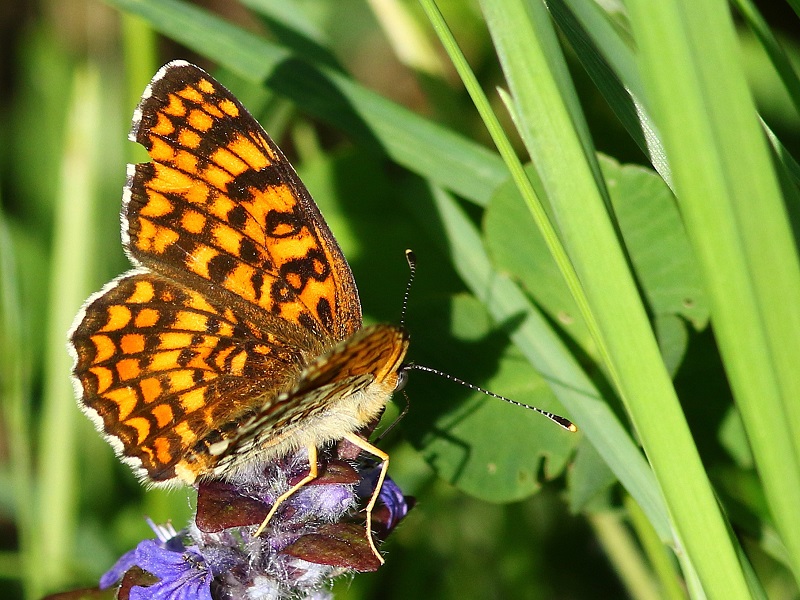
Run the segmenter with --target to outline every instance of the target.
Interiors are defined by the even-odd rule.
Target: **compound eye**
[[[406,386],[408,379],[408,367],[402,366],[398,372],[397,380],[394,392],[401,391]]]

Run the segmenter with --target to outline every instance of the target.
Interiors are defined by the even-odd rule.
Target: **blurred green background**
[[[119,241],[119,210],[126,163],[146,160],[143,150],[126,140],[131,114],[145,85],[161,64],[182,57],[213,71],[259,119],[288,156],[319,205],[353,268],[367,321],[398,321],[407,272],[403,250],[414,248],[419,268],[406,322],[412,334],[411,358],[510,397],[564,414],[564,408],[507,336],[518,323],[493,319],[460,279],[424,178],[390,160],[357,110],[325,113],[311,83],[304,102],[282,94],[279,71],[265,87],[215,65],[204,55],[161,36],[111,2],[43,0],[0,5],[0,207],[0,289],[3,412],[0,416],[0,598],[27,598],[93,584],[118,556],[151,534],[143,517],[182,526],[191,512],[193,492],[144,490],[75,407],[65,335],[83,299],[129,267]],[[655,585],[639,512],[590,445],[536,415],[416,372],[408,387],[410,413],[381,445],[392,457],[390,474],[418,504],[384,547],[388,562],[376,573],[347,577],[336,585],[337,598],[389,598],[568,599],[672,596]],[[613,158],[602,161],[607,180],[616,182],[614,202],[631,252],[697,445],[770,598],[800,598],[786,567],[769,551],[758,523],[760,491],[708,323],[708,309],[686,240],[648,231],[637,221],[653,211],[679,222],[667,187],[651,172],[621,163],[648,164],[569,50],[572,74],[598,150]],[[477,144],[491,147],[491,140],[416,2],[305,0],[293,2],[191,2],[254,35],[349,76],[366,88]],[[480,228],[496,268],[515,274],[588,373],[603,386],[590,338],[552,265],[539,259],[547,250],[527,233],[513,192],[500,187],[488,208],[468,200],[459,203],[469,222]],[[505,83],[477,2],[444,0],[439,5],[505,125],[512,124],[493,89]],[[761,112],[791,150],[800,143],[800,119],[752,35],[742,30],[742,49]],[[794,55],[797,20],[791,12],[767,13]],[[428,147],[414,150],[420,164],[431,160]],[[655,247],[657,256],[648,264],[647,250]]]

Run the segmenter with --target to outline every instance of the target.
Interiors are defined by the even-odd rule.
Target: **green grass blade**
[[[735,0],[733,2],[748,25],[757,37],[768,56],[780,78],[787,90],[796,110],[800,111],[800,79],[786,52],[755,5],[751,0]]]
[[[572,47],[581,63],[609,105],[634,141],[649,157],[652,164],[670,186],[671,178],[669,168],[657,128],[650,117],[644,102],[644,89],[637,69],[632,40],[611,23],[609,18],[598,3],[590,0],[554,0],[548,4],[549,11]]]
[[[762,121],[760,121],[769,142],[775,154],[779,159],[786,172],[791,178],[795,186],[800,186],[800,165],[795,158],[791,155],[789,151],[767,124]]]
[[[544,190],[535,170],[526,175],[524,170],[478,82],[433,0],[422,0],[421,4],[441,40],[486,126],[536,222],[548,247],[562,274],[590,330],[596,331],[596,324],[588,308],[585,295],[575,272],[556,232],[547,215],[547,209],[543,204]],[[502,98],[507,101],[507,95]]]
[[[317,46],[324,47],[327,43],[326,35],[303,14],[303,7],[295,0],[242,0],[242,4],[273,23],[279,23],[284,31],[291,32],[296,36],[311,42]]]
[[[442,77],[444,73],[443,65],[433,45],[428,39],[424,29],[417,21],[410,5],[397,0],[369,0],[370,7],[392,47],[395,54],[400,62],[417,72],[436,77]]]
[[[476,254],[481,242],[476,236],[470,236],[468,230],[451,209],[442,219],[448,223],[461,222],[460,231],[449,234],[451,246],[461,246],[453,254],[459,272],[477,296],[487,302],[497,303],[501,311],[489,309],[496,318],[509,318],[516,311],[530,312],[530,307],[510,280],[500,277],[494,278],[491,295],[486,293],[488,283],[475,281],[475,273],[483,273],[490,267]],[[517,181],[521,182],[522,192],[534,207],[533,193],[524,174],[475,80],[434,4],[430,2],[423,2],[423,6],[446,47],[457,69],[465,80],[476,104]],[[589,427],[587,433],[601,455],[610,460],[609,467],[625,482],[631,481],[624,475],[640,455],[613,418],[609,418],[610,412],[601,418],[587,414],[585,419],[578,419],[582,426]],[[571,396],[565,401],[556,389],[558,382],[568,381],[555,376],[549,378],[551,366],[530,347],[536,336],[519,336],[519,340],[512,334],[512,338],[549,382],[558,396],[577,418],[576,398]],[[557,237],[546,220],[541,221],[545,211],[543,207],[538,207],[539,224],[543,225],[543,234],[560,265],[579,303],[582,292],[571,270],[568,260],[561,249]],[[656,518],[655,525],[666,538],[668,530],[662,520],[661,504],[653,499],[651,492],[658,492],[646,484],[647,478],[643,477],[636,482],[632,494],[646,502],[648,514]],[[577,369],[573,370],[564,350],[559,355],[566,364],[564,370],[579,381],[579,390],[590,384]],[[464,264],[468,255],[477,263],[458,268],[458,263]],[[470,243],[463,244],[458,240],[471,237]],[[443,213],[446,204],[438,209]],[[597,390],[592,390],[595,398]]]
[[[148,80],[158,67],[158,61],[156,49],[157,41],[155,32],[145,20],[135,15],[124,13],[122,17],[122,31],[123,53],[127,86],[126,93],[126,98],[130,100],[131,106],[136,106],[141,96],[142,90],[140,82]]]
[[[337,70],[341,70],[341,66],[337,58],[329,49],[329,42],[326,35],[304,14],[304,7],[295,0],[243,0],[243,4],[262,17],[266,25],[280,45],[308,61],[317,65],[326,65]]]
[[[363,87],[348,77],[330,68],[313,66],[294,57],[286,50],[239,28],[197,7],[174,0],[108,0],[115,6],[139,15],[159,31],[236,73],[247,80],[267,85],[296,102],[300,108],[343,129],[355,137],[378,146],[394,161],[480,205],[485,205],[493,191],[506,178],[506,170],[498,156],[484,147],[425,119]],[[423,148],[425,152],[423,161],[420,153]]]
[[[507,1],[482,4],[515,102],[518,127],[546,190],[563,240],[582,283],[597,327],[596,342],[638,433],[670,509],[677,545],[683,548],[709,594],[727,598],[746,597],[747,587],[726,527],[665,366],[607,208],[608,202],[594,162],[592,148],[587,146],[586,128],[575,102],[566,65],[560,57],[548,16],[542,4]]]
[[[75,236],[73,232],[81,230],[91,219],[95,181],[96,147],[100,85],[98,72],[85,69],[76,72],[65,141],[61,175],[60,193],[56,203],[47,336],[43,409],[40,430],[39,466],[42,485],[38,491],[38,542],[42,545],[39,566],[42,579],[49,589],[57,589],[68,581],[74,548],[77,507],[76,429],[79,417],[69,376],[72,364],[66,349],[66,334],[79,307],[83,301],[87,283],[88,236]]]
[[[641,52],[642,68],[648,88],[649,102],[662,133],[675,178],[676,191],[688,231],[702,265],[712,308],[712,320],[728,377],[746,428],[774,522],[788,550],[796,580],[800,578],[800,414],[800,380],[796,375],[796,357],[800,355],[800,265],[765,139],[739,62],[729,58],[740,52],[726,4],[710,0],[654,3],[636,0],[628,5]]]
[[[10,470],[19,543],[19,550],[7,559],[8,569],[1,569],[5,577],[16,577],[20,579],[27,598],[32,598],[42,590],[33,583],[38,579],[35,541],[38,532],[33,507],[34,474],[31,442],[30,371],[23,365],[31,363],[23,348],[22,326],[24,322],[19,295],[19,280],[13,243],[4,215],[0,211],[0,407],[8,435],[7,444],[11,466]]]
[[[600,92],[634,141],[649,157],[655,168],[671,187],[672,179],[658,128],[650,116],[643,83],[637,67],[635,46],[629,34],[597,3],[591,0],[553,0],[547,4],[551,14]],[[749,25],[757,34],[796,106],[800,103],[800,82],[780,43],[770,31],[749,0],[742,0],[737,3]],[[761,123],[786,169],[797,182],[799,176],[795,160],[785,152],[782,144],[766,124]]]

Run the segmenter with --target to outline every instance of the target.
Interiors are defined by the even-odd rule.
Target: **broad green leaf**
[[[576,304],[531,215],[513,182],[509,180],[497,190],[484,214],[483,227],[488,253],[497,269],[507,273],[519,281],[526,291],[569,336],[589,355],[597,356],[589,331],[584,322]]]
[[[574,513],[582,512],[588,509],[597,510],[603,509],[608,511],[607,500],[603,496],[617,480],[613,473],[600,455],[593,446],[584,439],[578,446],[574,462],[568,474],[570,484],[569,493],[570,510]]]
[[[690,321],[698,328],[704,327],[708,319],[708,309],[695,260],[671,193],[661,178],[648,168],[621,164],[601,155],[601,164],[620,229],[636,273],[654,316],[674,315]],[[561,328],[586,352],[596,357],[590,335],[565,284],[516,188],[509,181],[498,189],[485,213],[484,226],[488,248],[495,264],[518,279],[527,291]],[[662,330],[661,343],[669,340],[679,344],[662,344],[662,354],[670,357],[671,372],[677,366],[685,348],[687,335],[672,328]]]
[[[562,471],[580,437],[565,431],[539,414],[485,395],[464,390],[455,394],[447,388],[457,384],[422,373],[412,373],[414,386],[410,386],[411,410],[404,424],[405,432],[416,445],[421,445],[423,454],[440,476],[470,495],[493,502],[507,502],[520,500],[535,492],[540,484],[540,477],[553,478]],[[453,298],[447,307],[429,305],[427,311],[415,315],[416,326],[424,332],[441,328],[449,313],[451,332],[462,344],[451,346],[449,356],[436,358],[436,353],[424,348],[420,352],[427,358],[425,364],[436,367],[519,401],[559,413],[564,411],[546,383],[515,347],[506,345],[498,351],[498,344],[504,336],[496,330],[482,305],[471,296],[460,295]],[[491,356],[475,354],[481,348],[494,350]],[[487,377],[481,374],[488,362],[494,371]],[[449,398],[448,405],[444,407],[436,399]],[[422,334],[423,345],[430,336]]]
[[[639,449],[612,410],[548,321],[520,288],[505,275],[492,269],[477,230],[454,200],[443,192],[434,190],[435,211],[423,205],[415,205],[427,224],[448,244],[456,268],[460,276],[477,297],[482,300],[495,321],[504,325],[510,337],[528,360],[543,376],[554,393],[570,412],[566,416],[573,419],[590,439],[607,464],[626,488],[637,500],[662,539],[667,541],[671,536],[667,514],[653,475]]]
[[[703,328],[708,322],[708,305],[702,285],[700,272],[672,194],[661,178],[650,169],[634,165],[621,165],[612,159],[601,155],[601,166],[617,221],[636,275],[648,301],[651,312],[656,315],[671,314],[680,316],[692,322],[696,328]]]

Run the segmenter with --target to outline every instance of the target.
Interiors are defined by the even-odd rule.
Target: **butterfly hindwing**
[[[112,445],[147,478],[154,481],[167,481],[175,476],[173,468],[185,451],[208,437],[211,432],[226,428],[230,429],[260,408],[297,377],[303,361],[303,352],[296,344],[263,329],[260,323],[249,321],[231,310],[214,304],[201,294],[181,287],[158,275],[144,272],[132,272],[116,280],[101,293],[88,301],[72,334],[72,342],[76,357],[75,376],[81,382],[83,407],[104,432],[114,432]],[[321,350],[312,346],[304,350],[313,354]]]

